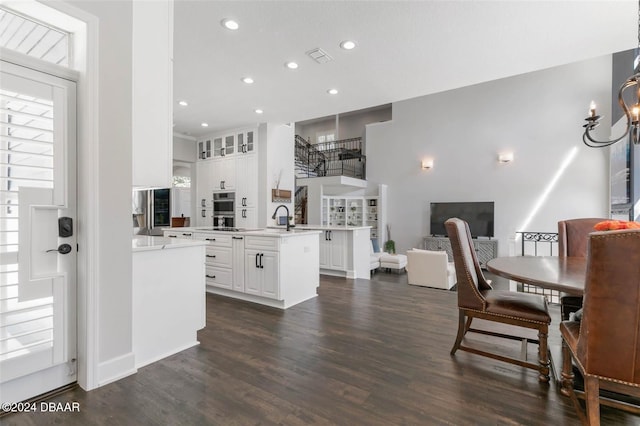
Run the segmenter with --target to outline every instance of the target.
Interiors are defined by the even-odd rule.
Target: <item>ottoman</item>
[[[407,256],[402,254],[385,254],[380,257],[380,267],[389,270],[395,270],[399,271],[404,270],[407,264]]]

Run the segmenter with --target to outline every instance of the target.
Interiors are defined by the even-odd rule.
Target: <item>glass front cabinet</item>
[[[327,226],[371,226],[371,237],[374,238],[378,236],[378,214],[377,210],[378,204],[378,197],[334,197],[325,196],[322,201],[322,225]]]

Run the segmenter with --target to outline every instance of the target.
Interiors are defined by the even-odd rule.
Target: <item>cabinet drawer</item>
[[[279,238],[263,237],[249,236],[245,236],[245,248],[248,248],[258,250],[264,250],[279,251]]]
[[[206,270],[206,284],[218,287],[232,289],[232,273],[231,269],[212,267],[207,265]]]
[[[205,240],[209,242],[209,244],[215,246],[228,247],[232,247],[232,236],[227,234],[209,233],[194,233],[194,238],[201,240]]]
[[[206,251],[206,257],[205,261],[207,265],[211,265],[230,268],[232,265],[232,247],[227,247],[207,246]]]
[[[171,231],[164,231],[163,234],[164,237],[176,238],[187,239],[192,239],[194,234],[193,232],[189,231],[177,231],[173,230]]]

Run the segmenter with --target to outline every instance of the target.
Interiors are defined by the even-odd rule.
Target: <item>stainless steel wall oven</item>
[[[213,194],[213,227],[235,227],[235,192],[217,192]]]

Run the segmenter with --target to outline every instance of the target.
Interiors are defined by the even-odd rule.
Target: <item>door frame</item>
[[[77,295],[76,299],[77,337],[77,382],[86,391],[99,387],[99,347],[98,290],[100,281],[98,249],[99,245],[98,227],[99,212],[97,208],[100,192],[99,181],[95,170],[99,170],[98,149],[100,144],[98,112],[99,108],[98,65],[99,39],[99,18],[65,2],[50,2],[46,6],[81,21],[84,25],[74,28],[68,28],[73,35],[74,47],[73,69],[46,62],[0,47],[0,55],[4,61],[62,78],[75,81],[77,85],[77,115],[76,119],[77,133],[77,213],[78,223],[84,226],[77,226],[77,239],[79,247],[77,255]]]

